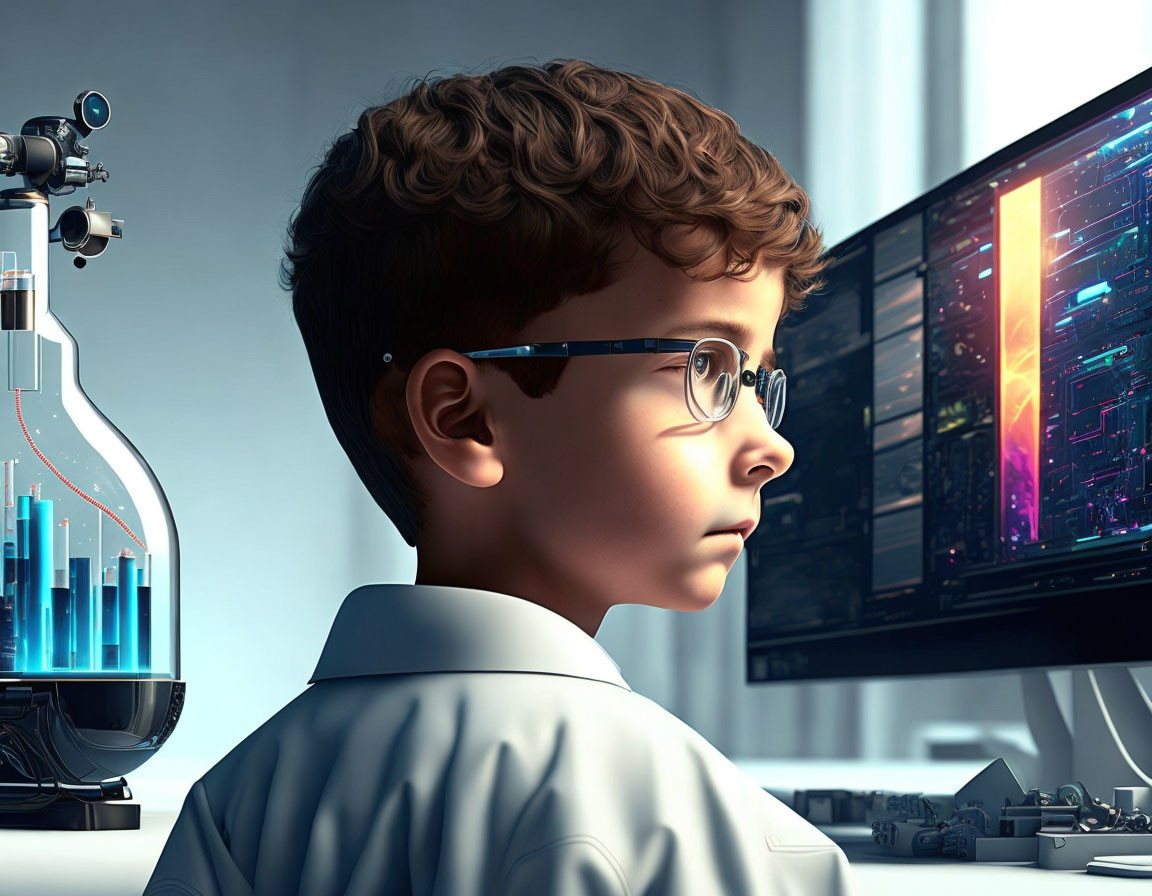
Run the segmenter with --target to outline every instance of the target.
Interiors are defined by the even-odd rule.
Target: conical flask
[[[145,762],[172,732],[182,708],[184,685],[179,679],[178,542],[169,504],[151,469],[127,438],[94,406],[80,386],[78,345],[49,307],[49,196],[33,187],[0,192],[0,294],[7,389],[0,397],[0,462],[3,472],[3,598],[0,604],[0,826],[92,828],[139,827],[139,806],[115,805],[130,795],[121,776]]]

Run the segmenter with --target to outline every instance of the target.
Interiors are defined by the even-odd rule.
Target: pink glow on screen
[[[1009,553],[1021,544],[1037,540],[1039,493],[1039,368],[1041,293],[1041,181],[1040,177],[998,197],[997,237],[999,330],[1000,476],[1001,538]]]

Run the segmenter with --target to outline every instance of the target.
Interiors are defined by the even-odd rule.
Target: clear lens
[[[731,411],[737,397],[740,373],[740,351],[726,340],[705,339],[697,343],[690,356],[687,370],[686,397],[694,416],[701,421],[718,421],[724,419]],[[757,399],[763,406],[770,426],[775,430],[782,419],[785,402],[785,377],[782,369],[769,372],[760,372],[756,386]]]
[[[735,400],[740,357],[733,344],[717,339],[705,339],[696,344],[690,356],[687,371],[687,384],[689,404],[698,419],[712,421],[723,419],[730,412]]]
[[[785,406],[786,386],[786,378],[782,370],[777,369],[767,376],[766,388],[768,393],[764,403],[767,418],[772,429],[777,429],[782,419]]]

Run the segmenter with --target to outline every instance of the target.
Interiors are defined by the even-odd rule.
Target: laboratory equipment
[[[0,600],[0,827],[80,829],[139,828],[139,810],[123,776],[145,762],[168,739],[180,715],[185,687],[179,677],[178,542],[169,504],[151,469],[127,438],[92,404],[80,385],[78,345],[53,312],[49,300],[49,243],[59,242],[81,268],[123,235],[123,221],[95,208],[93,198],[65,209],[51,228],[49,199],[109,178],[101,162],[91,166],[83,139],[109,124],[111,108],[103,94],[87,89],[74,100],[74,118],[40,117],[28,120],[17,134],[0,132],[0,175],[23,178],[23,185],[0,190],[0,304],[8,385],[6,404],[0,402],[0,463],[3,492],[3,596]]]

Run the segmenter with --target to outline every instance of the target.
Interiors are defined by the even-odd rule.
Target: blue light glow
[[[1077,293],[1076,300],[1076,304],[1081,304],[1102,295],[1112,292],[1111,286],[1105,281],[1081,290]]]

